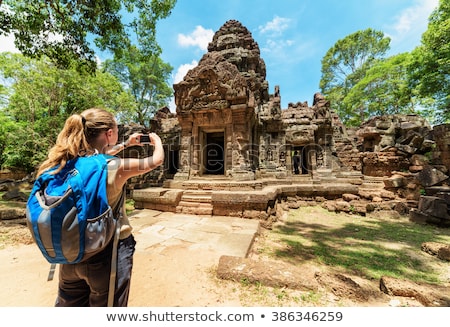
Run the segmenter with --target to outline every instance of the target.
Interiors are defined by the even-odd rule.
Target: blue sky
[[[214,34],[227,20],[234,19],[239,21],[251,32],[261,51],[261,57],[265,61],[270,94],[272,94],[276,85],[280,85],[281,107],[285,110],[290,102],[307,102],[311,106],[314,93],[319,92],[319,83],[321,76],[321,60],[328,50],[339,40],[356,31],[371,28],[381,31],[391,38],[391,48],[389,55],[410,51],[420,44],[421,35],[427,28],[429,15],[438,5],[438,0],[257,0],[179,0],[169,17],[157,24],[158,41],[163,49],[162,59],[174,67],[171,84],[180,82],[190,68],[194,68],[207,50],[207,46]],[[0,51],[14,51],[12,38],[0,38]],[[171,110],[175,111],[172,100]]]
[[[187,71],[195,66],[207,50],[207,46],[214,34],[227,20],[234,19],[239,21],[251,32],[261,51],[261,56],[266,64],[267,73],[266,78],[269,84],[269,91],[272,95],[275,86],[279,84],[283,110],[291,103],[308,101],[311,106],[314,93],[319,92],[319,83],[321,76],[321,60],[328,50],[339,40],[356,31],[371,28],[381,31],[392,39],[389,55],[410,51],[420,44],[421,35],[427,28],[429,15],[438,5],[438,0],[253,0],[230,0],[226,1],[208,0],[178,0],[173,12],[167,19],[160,21],[157,27],[158,41],[163,49],[162,59],[174,67],[172,83],[177,83],[184,77]],[[170,110],[174,111],[173,103]]]

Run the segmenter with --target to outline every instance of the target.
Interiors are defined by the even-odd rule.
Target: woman
[[[114,116],[106,110],[97,108],[91,108],[81,113],[70,116],[59,134],[55,145],[50,149],[47,160],[43,162],[38,171],[38,176],[49,169],[59,166],[58,171],[69,161],[81,156],[89,156],[99,154],[107,154],[114,155],[128,146],[140,145],[140,134],[132,134],[127,141],[116,145],[118,138],[118,127]],[[81,263],[60,265],[58,295],[54,306],[106,306],[108,302],[109,284],[113,243],[111,241],[106,249]],[[107,195],[109,204],[113,209],[120,205],[124,186],[129,178],[149,172],[162,164],[164,159],[164,152],[161,140],[155,133],[149,133],[150,144],[154,146],[153,155],[145,158],[120,158],[116,157],[108,161]],[[120,235],[117,250],[117,264],[114,300],[114,306],[127,306],[129,292],[135,242],[130,225],[122,205],[120,219]]]

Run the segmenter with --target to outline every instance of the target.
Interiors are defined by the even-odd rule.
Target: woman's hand
[[[125,143],[126,146],[133,146],[137,145],[142,146],[142,144],[140,142],[140,135],[143,135],[140,133],[134,133],[130,135],[128,139]]]
[[[138,133],[133,133],[133,134],[129,136],[128,140],[112,146],[107,147],[105,153],[111,155],[115,155],[126,148],[130,146],[133,146],[137,145],[142,146],[139,139],[142,134]]]
[[[134,176],[141,175],[150,171],[156,168],[164,163],[164,149],[161,138],[155,133],[149,133],[150,143],[153,147],[153,152],[151,156],[143,158],[121,158],[120,165],[116,177],[115,184],[116,182],[116,187],[120,188],[126,183],[128,179]],[[143,134],[137,134],[137,138],[134,134],[129,137],[130,144],[136,144],[143,145],[139,143],[139,136]]]
[[[159,136],[155,133],[149,133],[150,140],[150,144],[154,146],[158,146],[162,144],[162,142]]]

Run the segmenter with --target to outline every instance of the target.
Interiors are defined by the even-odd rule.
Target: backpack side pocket
[[[102,250],[107,246],[112,239],[115,231],[116,223],[117,223],[113,216],[113,211],[111,207],[109,207],[106,212],[99,216],[91,219],[86,219],[85,238],[85,254],[84,259],[88,258]]]

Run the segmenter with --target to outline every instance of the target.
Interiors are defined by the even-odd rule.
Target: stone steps
[[[380,191],[384,189],[385,187],[384,178],[382,177],[378,177],[364,176],[362,183],[359,187],[359,192],[360,194],[367,193],[375,193]]]
[[[190,190],[186,191],[184,191],[182,196],[182,200],[196,202],[211,202],[211,199],[212,191]]]
[[[276,201],[281,196],[317,197],[334,198],[339,197],[346,193],[358,194],[358,188],[355,184],[344,181],[330,183],[319,181],[315,183],[309,176],[303,176],[290,181],[276,180],[265,180],[259,182],[260,188],[249,190],[248,186],[250,183],[230,181],[228,186],[224,184],[222,189],[207,190],[203,189],[186,189],[179,183],[171,183],[171,188],[154,188],[133,191],[133,199],[135,199],[135,207],[139,209],[148,209],[161,210],[179,213],[203,215],[235,215],[239,216],[257,211],[267,211],[267,204],[271,201]],[[371,189],[367,196],[372,195]]]
[[[193,214],[200,215],[212,215],[213,211],[212,200],[211,198],[212,196],[210,191],[199,191],[191,190],[189,191],[185,191],[182,196],[180,201],[176,208],[177,213]]]

